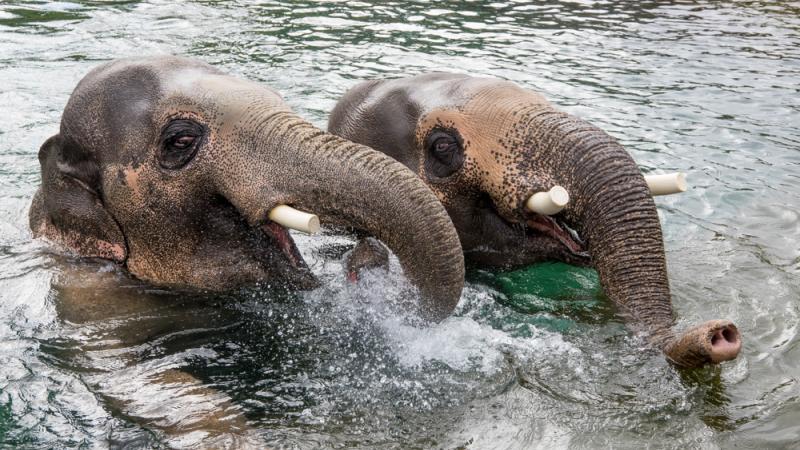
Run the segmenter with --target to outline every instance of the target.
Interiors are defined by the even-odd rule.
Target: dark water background
[[[699,1],[695,2],[574,1],[548,5],[523,2],[331,2],[3,1],[0,5],[0,446],[27,448],[218,446],[235,437],[234,444],[291,448],[723,448],[800,448],[800,220],[800,2]],[[305,294],[267,288],[205,298],[162,292],[128,279],[111,267],[77,261],[50,253],[27,229],[27,207],[40,178],[36,150],[57,128],[60,114],[74,85],[91,67],[115,57],[163,53],[189,55],[276,88],[299,113],[322,127],[338,96],[359,80],[445,70],[502,77],[541,92],[564,109],[592,121],[625,143],[644,171],[686,171],[692,188],[683,195],[658,198],[679,326],[719,317],[734,320],[745,338],[741,357],[718,368],[679,372],[625,330],[598,291],[594,272],[555,265],[512,274],[473,273],[455,316],[432,328],[418,328],[391,304],[404,285],[396,266],[389,276],[376,274],[358,289],[342,283],[341,253],[353,242],[336,236],[298,239],[325,287]]]

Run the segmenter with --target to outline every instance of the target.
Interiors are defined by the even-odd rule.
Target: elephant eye
[[[180,136],[172,140],[171,145],[173,147],[176,149],[184,149],[192,145],[196,141],[196,136],[184,135],[185,136]]]
[[[193,159],[202,143],[204,137],[206,133],[206,128],[202,125],[194,121],[185,119],[178,119],[172,121],[167,125],[162,133],[162,142],[159,157],[159,162],[162,167],[173,170],[179,169],[185,166]]]
[[[427,173],[433,177],[438,178],[445,178],[453,174],[463,165],[464,159],[464,154],[461,142],[460,136],[456,130],[435,130],[430,134],[426,140],[427,153],[425,165]]]
[[[455,146],[456,142],[450,138],[441,138],[436,140],[434,144],[434,149],[436,153],[443,154],[447,152],[452,151],[454,146]]]

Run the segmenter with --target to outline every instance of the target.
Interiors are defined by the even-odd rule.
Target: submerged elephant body
[[[350,140],[375,148],[399,161],[418,174],[438,196],[455,224],[467,261],[484,266],[510,268],[550,259],[596,267],[604,290],[633,327],[647,333],[650,341],[678,365],[695,366],[732,359],[738,354],[741,343],[735,326],[727,321],[709,321],[678,336],[672,330],[673,317],[661,229],[656,208],[643,177],[633,159],[615,139],[585,121],[555,109],[544,97],[506,81],[452,74],[437,73],[401,79],[363,82],[346,93],[331,113],[329,131]],[[533,193],[546,191],[554,186],[564,186],[572,199],[565,209],[552,217],[533,213],[524,206]]]
[[[316,212],[326,219],[367,231],[387,243],[398,256],[407,276],[420,288],[422,314],[440,320],[454,309],[463,285],[463,257],[451,221],[433,194],[412,172],[383,154],[316,129],[293,113],[276,92],[257,84],[228,76],[206,64],[173,56],[117,60],[94,69],[79,83],[64,110],[60,131],[41,146],[42,185],[32,202],[30,222],[34,235],[47,237],[83,256],[111,259],[125,266],[135,277],[161,285],[223,290],[258,282],[277,281],[300,287],[311,287],[316,283],[286,229],[267,218],[274,206],[285,204]],[[381,180],[394,180],[388,189]]]

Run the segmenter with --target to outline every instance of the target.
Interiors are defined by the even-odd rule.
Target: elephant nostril
[[[730,327],[725,327],[725,328],[715,331],[711,338],[711,343],[712,347],[726,347],[733,346],[737,345],[739,340],[738,333],[734,328]]]
[[[731,343],[735,343],[738,339],[737,333],[736,333],[730,328],[726,328],[721,332],[722,336],[726,341]]]

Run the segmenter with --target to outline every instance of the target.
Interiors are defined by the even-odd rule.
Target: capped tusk
[[[675,194],[687,191],[686,174],[681,172],[676,173],[655,175],[647,175],[644,177],[652,196]]]
[[[569,194],[562,186],[554,186],[547,192],[539,192],[532,195],[526,202],[526,207],[531,211],[544,215],[553,215],[563,210],[569,201]]]
[[[286,205],[278,205],[269,212],[269,219],[287,228],[305,232],[309,234],[315,234],[319,232],[320,228],[320,222],[317,215],[312,214],[301,211]]]

